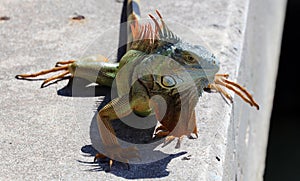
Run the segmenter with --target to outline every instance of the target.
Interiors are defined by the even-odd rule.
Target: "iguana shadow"
[[[114,163],[112,169],[108,172],[109,168],[107,160],[100,162],[91,162],[77,161],[88,166],[92,168],[86,170],[92,172],[104,171],[108,173],[109,174],[111,174],[128,179],[133,179],[154,178],[160,178],[164,177],[169,176],[170,172],[168,171],[167,170],[167,166],[172,159],[179,157],[187,153],[188,152],[178,152],[180,153],[172,154],[168,154],[170,155],[165,154],[165,156],[163,159],[148,163],[140,164],[130,164],[129,170],[123,163],[117,162]],[[98,152],[94,149],[92,145],[84,145],[81,150],[85,153],[92,157]],[[154,152],[161,152],[159,151],[155,151],[151,150]]]
[[[141,160],[129,164],[130,168],[128,170],[124,163],[118,162],[114,162],[112,169],[110,170],[108,163],[108,159],[96,162],[90,161],[92,162],[77,161],[92,167],[87,169],[87,171],[95,172],[96,171],[107,171],[111,174],[129,179],[146,178],[153,178],[164,177],[170,175],[166,168],[168,164],[171,160],[187,153],[182,151],[175,154],[168,154],[156,149],[160,147],[164,139],[152,139],[153,134],[157,121],[155,117],[151,116],[144,118],[138,119],[133,113],[126,117],[121,120],[113,120],[112,125],[116,133],[116,135],[121,141],[121,145],[123,146],[122,141],[131,144],[136,145],[139,151],[141,158]],[[97,115],[98,111],[108,103],[111,99],[110,95],[106,94],[104,99],[99,106],[92,119],[90,126],[90,138],[93,145],[85,145],[80,150],[88,156],[94,157],[103,147],[102,140],[101,140],[97,125]],[[133,124],[136,126],[144,125],[144,129],[140,129],[135,127],[129,126]],[[106,92],[110,94],[110,91]],[[171,148],[172,150],[175,148]]]
[[[157,123],[155,116],[140,118],[136,116],[132,113],[131,115],[127,116],[121,120],[113,120],[112,125],[116,133],[116,136],[124,142],[138,145],[139,152],[142,159],[141,161],[130,163],[130,169],[128,170],[125,164],[120,162],[114,162],[113,166],[109,173],[121,177],[129,179],[146,178],[155,178],[164,177],[169,175],[169,171],[166,169],[169,162],[173,159],[185,154],[187,153],[182,151],[174,154],[168,154],[156,149],[162,145],[164,139],[155,139],[154,141],[152,137]],[[58,91],[58,94],[63,96],[82,97],[87,97],[104,96],[104,97],[99,106],[94,110],[95,112],[90,124],[90,138],[93,145],[88,145],[82,146],[81,151],[87,156],[94,157],[103,147],[102,141],[98,130],[97,121],[97,112],[111,101],[111,88],[103,86],[88,86],[90,82],[80,78],[74,78],[69,81],[67,85]],[[87,171],[95,172],[98,171],[109,171],[108,159],[104,159],[104,160],[96,162],[93,161],[89,162],[78,160],[78,162],[87,165]],[[177,151],[173,147],[169,149],[175,150],[171,152],[173,153]],[[135,126],[139,127],[143,127],[143,129],[136,128]]]
[[[111,88],[106,86],[101,86],[93,84],[89,81],[78,77],[72,77],[74,78],[70,78],[67,85],[57,91],[57,94],[61,96],[74,97],[90,97],[107,96],[110,92]]]

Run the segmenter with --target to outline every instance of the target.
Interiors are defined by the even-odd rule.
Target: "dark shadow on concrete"
[[[19,76],[21,75],[16,75],[15,78],[19,80],[33,81],[42,81],[47,79],[44,78],[24,78]]]
[[[90,85],[93,83],[89,81],[81,78],[75,77],[73,78],[71,78],[66,86],[59,90],[57,92],[58,95],[72,97],[88,97],[107,96],[110,92],[111,88],[110,87],[97,85],[96,84]]]
[[[98,171],[102,171],[109,172],[111,174],[128,179],[133,179],[156,178],[160,178],[168,176],[171,172],[167,171],[167,166],[172,159],[179,157],[187,153],[188,152],[181,152],[174,154],[166,155],[163,159],[149,163],[141,164],[130,164],[129,166],[129,170],[128,167],[123,163],[119,162],[115,162],[113,165],[111,170],[109,170],[108,159],[105,159],[101,161],[95,162],[86,162],[78,160],[79,163],[87,165],[90,168],[85,171],[97,172]],[[93,157],[98,152],[91,146],[93,145],[86,145],[82,147],[81,151],[89,156]],[[160,151],[155,151],[151,150],[154,152],[158,152]]]
[[[115,161],[111,169],[109,168],[108,159],[101,159],[96,162],[87,162],[79,160],[77,162],[87,165],[86,171],[105,171],[115,175],[121,177],[128,179],[149,178],[159,178],[164,177],[169,175],[167,168],[168,163],[173,159],[185,154],[187,152],[181,152],[174,154],[167,154],[156,149],[164,142],[164,138],[156,139],[152,139],[153,135],[157,121],[155,116],[151,116],[139,118],[133,113],[120,120],[114,120],[111,122],[114,129],[118,138],[123,141],[127,143],[132,143],[136,145],[138,149],[141,160],[137,161],[135,158],[129,165],[129,171],[125,163]],[[97,143],[101,147],[99,151],[104,153],[100,150],[104,148],[97,126],[97,115],[98,111],[106,105],[111,100],[111,96],[107,95],[101,103],[98,108],[91,122],[90,129],[90,136],[92,144]],[[91,145],[85,145],[80,149],[87,156],[94,157],[99,152]],[[132,124],[138,124],[142,125],[146,127],[145,129],[139,129],[129,126],[130,121],[132,126]],[[124,146],[121,142],[121,147],[127,147],[129,146]]]

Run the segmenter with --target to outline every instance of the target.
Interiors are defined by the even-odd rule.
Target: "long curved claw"
[[[68,70],[62,73],[51,77],[46,79],[47,80],[43,80],[45,81],[41,84],[41,88],[42,88],[49,82],[53,80],[59,79],[60,78],[64,78],[66,74],[67,76],[70,72]]]
[[[211,83],[213,84],[209,84],[208,87],[209,89],[213,89],[217,91],[218,92],[219,92],[223,95],[232,103],[233,103],[233,100],[230,94],[225,91],[225,90],[221,88],[221,86],[215,83]]]
[[[64,70],[68,70],[68,66],[63,66],[59,67],[55,67],[51,69],[43,70],[39,72],[30,74],[22,74],[16,75],[16,78],[28,78],[35,77],[46,74],[53,72]]]
[[[160,131],[155,133],[155,137],[153,139],[161,138],[169,135],[170,132],[168,131]]]
[[[259,111],[259,106],[255,101],[250,93],[243,87],[237,83],[234,82],[227,79],[230,76],[227,74],[216,74],[215,77],[214,83],[208,85],[208,88],[214,89],[219,92],[232,102],[233,101],[231,96],[223,89],[220,87],[223,86],[231,90],[239,96],[246,102],[250,104],[251,106],[255,106]]]
[[[161,138],[169,135],[170,131],[168,131],[166,127],[162,125],[160,125],[160,126],[156,128],[154,135],[154,138],[153,139]]]
[[[69,67],[69,65],[75,62],[74,60],[68,60],[70,61],[65,61],[57,62],[55,67],[50,69],[40,71],[40,72],[29,74],[24,74],[16,75],[16,78],[19,79],[24,79],[36,77],[47,74],[54,72],[63,71],[63,72],[57,75],[52,76],[43,81],[41,88],[45,87],[46,84],[51,81],[59,79],[64,78],[69,74],[70,74]]]
[[[193,131],[188,137],[190,139],[194,139],[198,138],[198,132],[197,127],[196,125]]]
[[[55,66],[58,67],[61,65],[71,64],[75,62],[75,60],[68,60],[66,61],[61,61],[57,62]]]

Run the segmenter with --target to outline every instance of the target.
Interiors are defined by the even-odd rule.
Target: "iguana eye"
[[[187,54],[185,60],[189,63],[195,63],[195,58],[191,55],[188,54],[188,56]]]
[[[194,60],[194,59],[190,54],[188,57],[189,62],[190,61]]]
[[[177,48],[175,48],[174,51],[177,55],[178,54],[180,53],[180,50]]]
[[[172,87],[176,85],[176,82],[174,78],[170,76],[166,75],[167,76],[162,76],[161,78],[161,82],[163,86],[168,87]]]

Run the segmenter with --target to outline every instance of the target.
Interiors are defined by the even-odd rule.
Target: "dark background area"
[[[280,60],[277,80],[272,114],[270,128],[266,164],[266,168],[264,178],[267,181],[293,181],[300,180],[300,124],[299,119],[300,115],[300,111],[299,107],[300,103],[300,92],[298,83],[300,82],[298,78],[300,71],[300,51],[299,47],[300,42],[299,36],[300,32],[299,29],[300,0],[289,0],[287,6],[286,15],[281,50]]]

